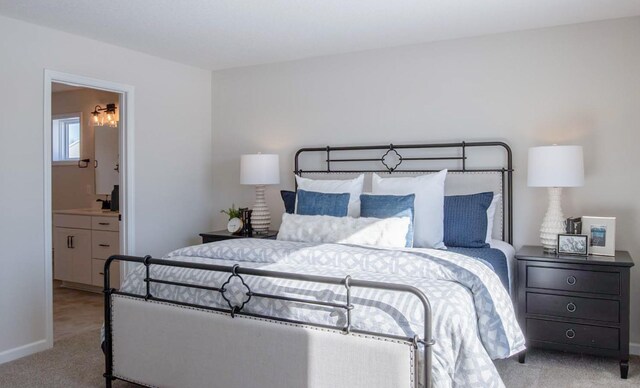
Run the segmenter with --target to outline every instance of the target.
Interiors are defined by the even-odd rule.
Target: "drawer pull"
[[[572,339],[575,338],[576,334],[574,330],[572,329],[568,329],[565,334],[568,339]]]
[[[103,226],[107,226],[111,224],[107,222],[99,222],[98,224]]]
[[[569,276],[566,281],[568,285],[575,285],[577,281],[578,280],[574,277],[576,276]]]
[[[100,247],[110,247],[110,245],[108,244],[99,244]]]
[[[103,272],[99,272],[99,275],[104,275],[104,273]]]
[[[566,307],[567,311],[572,313],[576,311],[577,308],[575,304],[571,302],[569,303],[568,303]]]

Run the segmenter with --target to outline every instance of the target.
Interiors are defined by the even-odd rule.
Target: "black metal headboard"
[[[511,149],[505,142],[460,142],[458,143],[385,145],[363,146],[334,146],[303,148],[296,151],[294,173],[298,175],[317,173],[325,174],[344,173],[433,173],[445,168],[454,173],[475,173],[480,172],[497,173],[501,175],[502,192],[506,194],[506,201],[503,196],[502,207],[502,239],[513,244],[513,199],[512,178],[513,170]],[[466,149],[474,147],[495,148],[507,154],[505,160],[500,166],[493,167],[469,168],[467,161],[469,157]],[[322,153],[322,162],[325,168],[304,170],[300,165],[300,155],[311,153]],[[409,167],[407,170],[402,168],[403,162],[414,162],[433,163],[430,168]],[[353,165],[365,163],[374,166],[371,168],[358,168]],[[434,169],[433,164],[437,162],[450,164]],[[374,152],[379,150],[379,155],[370,155]],[[409,153],[411,156],[403,156],[402,152]],[[443,149],[450,153],[442,154]]]

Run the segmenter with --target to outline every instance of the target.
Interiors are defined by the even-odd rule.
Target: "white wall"
[[[253,189],[239,186],[239,154],[259,151],[280,153],[283,185],[269,189],[268,201],[278,225],[282,208],[277,189],[293,187],[293,154],[298,147],[307,146],[498,139],[507,141],[513,148],[515,156],[515,246],[538,243],[538,229],[547,204],[545,190],[526,187],[526,160],[528,147],[555,143],[583,145],[586,153],[586,187],[566,190],[564,205],[566,215],[617,216],[617,248],[631,251],[640,266],[640,183],[637,170],[640,165],[640,17],[372,51],[213,72],[213,120],[215,209],[222,209],[232,205],[252,205]],[[632,342],[640,343],[640,269],[632,269]],[[224,226],[225,217],[216,216],[216,226]]]
[[[211,72],[157,58],[61,32],[0,16],[0,288],[0,362],[13,357],[29,347],[45,339],[45,314],[43,208],[44,197],[43,176],[43,96],[44,68],[135,86],[135,188],[136,254],[161,255],[175,248],[198,242],[198,233],[209,229],[212,211],[211,106]]]
[[[109,103],[116,103],[120,109],[118,104],[119,94],[93,89],[82,88],[76,90],[56,92],[51,96],[52,115],[82,112],[81,131],[81,159],[90,158],[91,162],[89,168],[79,168],[75,165],[63,164],[53,164],[51,180],[52,188],[52,210],[79,208],[100,208],[101,204],[96,202],[97,198],[106,199],[105,195],[95,195],[95,170],[92,163],[95,158],[95,149],[94,126],[89,124],[90,116],[96,105],[105,106]]]

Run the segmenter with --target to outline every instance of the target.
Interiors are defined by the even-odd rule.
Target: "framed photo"
[[[615,254],[615,236],[616,230],[615,225],[616,217],[604,217],[582,216],[582,232],[589,237],[589,254],[597,255],[614,256]]]
[[[588,256],[588,235],[564,234],[558,234],[558,245],[557,250],[558,254],[564,254],[575,255]]]

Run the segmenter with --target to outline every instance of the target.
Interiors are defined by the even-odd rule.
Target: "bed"
[[[506,144],[497,142],[306,148],[296,152],[295,173],[324,175],[381,172],[392,174],[421,174],[438,171],[431,168],[398,168],[404,163],[458,163],[450,172],[458,176],[448,188],[455,193],[487,189],[504,195],[487,248],[383,248],[350,244],[320,243],[258,239],[229,240],[179,249],[160,259],[125,256],[112,256],[105,265],[105,380],[108,387],[115,378],[148,386],[281,387],[503,387],[491,359],[510,357],[524,350],[524,339],[515,318],[509,292],[511,287],[512,229],[511,151]],[[116,259],[140,264],[125,279],[119,291],[110,287],[109,267]],[[480,167],[468,168],[469,149],[492,152],[480,156]],[[303,155],[311,154],[310,162],[325,164],[323,169],[302,169]],[[486,165],[496,153],[504,164],[497,168]],[[331,154],[348,152],[350,157],[336,157]],[[334,167],[349,164],[347,168]]]

